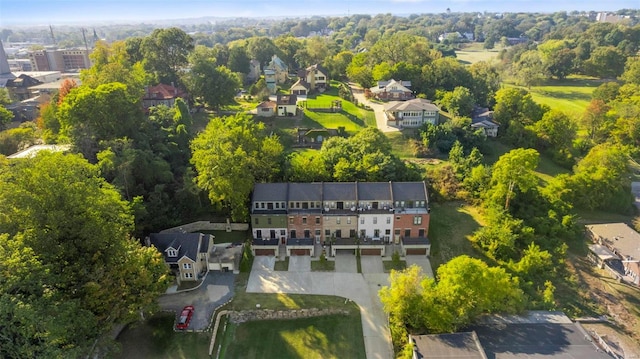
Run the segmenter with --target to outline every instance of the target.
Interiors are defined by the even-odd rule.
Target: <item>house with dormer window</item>
[[[413,98],[413,93],[411,89],[411,81],[398,81],[393,79],[385,81],[378,81],[377,85],[369,89],[370,93],[376,98],[380,100],[396,100],[401,101],[408,100]]]
[[[208,234],[196,233],[152,233],[147,239],[147,245],[152,246],[162,253],[165,263],[169,267],[176,277],[178,283],[185,281],[196,281],[201,279],[208,270],[208,264],[210,253],[213,249],[213,236]]]

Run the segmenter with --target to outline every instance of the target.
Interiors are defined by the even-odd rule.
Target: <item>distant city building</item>
[[[596,16],[596,20],[597,22],[618,23],[626,19],[630,19],[630,16],[625,16],[621,15],[611,14],[604,12],[598,12]]]
[[[76,71],[89,68],[91,66],[87,51],[82,49],[61,49],[51,50],[47,49],[43,50],[34,51],[29,54],[29,58],[31,62],[31,66],[34,71],[61,71],[65,72]]]

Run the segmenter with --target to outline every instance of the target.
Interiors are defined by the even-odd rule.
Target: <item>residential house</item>
[[[636,285],[640,285],[640,234],[624,223],[609,223],[605,224],[586,225],[586,235],[595,243],[609,250],[604,252],[604,256],[608,256],[610,258],[604,258],[602,253],[597,252],[595,247],[590,250],[603,261],[608,261],[613,269],[619,268],[621,278],[625,281]],[[615,261],[609,256],[612,254],[617,256],[620,262]]]
[[[277,103],[274,101],[264,101],[259,104],[256,109],[256,115],[262,117],[271,117],[275,116],[276,112]]]
[[[313,251],[314,241],[320,243],[322,236],[322,199],[323,183],[289,183],[288,190],[288,221],[289,237],[287,241],[287,251],[289,255],[293,254],[300,255],[313,255]],[[295,252],[290,252],[291,247],[295,249]]]
[[[165,262],[174,273],[178,282],[187,281],[196,281],[201,279],[208,270],[209,252],[213,250],[213,236],[208,234],[196,233],[152,233],[147,239],[147,246],[153,246],[162,253]]]
[[[277,116],[282,116],[280,117],[289,116],[295,116],[297,113],[297,95],[284,95],[278,94],[277,96],[276,107],[277,105],[276,112]]]
[[[145,89],[145,93],[142,100],[144,110],[148,111],[150,107],[161,105],[164,105],[169,107],[173,107],[177,98],[187,99],[187,94],[173,85],[161,84],[154,86],[147,86]]]
[[[329,86],[329,72],[319,64],[315,64],[306,68],[298,73],[299,78],[304,79],[309,85],[311,90],[320,92],[324,92]]]
[[[302,78],[300,78],[291,86],[290,91],[291,94],[299,96],[304,96],[308,95],[311,88],[311,86],[306,81],[306,79]]]
[[[30,89],[31,87],[36,86],[42,84],[42,82],[28,75],[23,73],[16,77],[6,81],[5,86],[7,88],[10,97],[13,101],[18,102],[26,100],[32,97]]]
[[[287,65],[276,55],[273,55],[271,60],[269,64],[268,64],[265,69],[273,70],[275,78],[277,84],[281,84],[285,83],[288,79],[288,75],[289,69]]]
[[[270,69],[265,69],[264,72],[264,77],[267,88],[268,89],[270,94],[276,94],[277,90],[277,83],[276,74],[274,70]]]
[[[461,33],[456,31],[457,32],[446,32],[438,36],[438,40],[439,42],[443,42],[444,40],[448,40],[452,42],[458,42],[464,39],[465,38]]]
[[[354,254],[357,249],[358,229],[357,194],[357,183],[351,182],[343,182],[323,183],[323,215],[324,243],[331,243],[332,255],[336,256],[336,251],[348,251]]]
[[[384,111],[388,125],[400,128],[417,128],[428,122],[428,123],[437,124],[439,117],[439,108],[426,99],[418,99],[420,98],[406,101],[394,101],[384,104]]]
[[[483,323],[467,328],[467,332],[447,334],[427,335],[412,335],[408,338],[413,344],[413,359],[484,359],[488,358],[499,359],[564,358],[606,359],[611,357],[596,345],[597,341],[592,339],[580,324],[573,322],[561,312],[529,312],[527,316],[512,316],[486,317]]]
[[[484,108],[476,106],[472,112],[472,120],[471,127],[475,129],[482,129],[487,137],[497,137],[498,133],[499,124],[493,121],[493,111],[491,111],[487,108]]]
[[[430,242],[428,237],[430,218],[430,212],[427,189],[425,182],[393,182],[391,188],[392,192],[394,216],[394,242],[401,244],[403,254],[426,255],[430,255]]]
[[[411,85],[411,81],[397,81],[392,79],[387,81],[378,81],[377,85],[369,89],[372,95],[381,100],[397,100],[401,101],[408,100],[413,98],[413,94],[410,89]]]
[[[288,255],[313,255],[313,245],[321,243],[330,245],[330,254],[335,255],[341,251],[348,251],[354,254],[358,249],[362,255],[385,255],[385,244],[393,242],[401,245],[401,254],[430,255],[430,244],[427,236],[430,221],[427,189],[425,182],[348,182],[340,183],[326,182],[324,183],[290,183],[256,184],[253,194],[251,219],[254,242],[254,248],[261,248],[255,252],[264,255],[277,255],[277,244],[286,241]],[[284,214],[287,219],[285,228],[281,218]]]

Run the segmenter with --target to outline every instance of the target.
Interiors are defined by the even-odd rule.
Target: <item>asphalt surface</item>
[[[194,330],[198,331],[207,329],[214,311],[216,307],[224,303],[233,297],[235,276],[232,272],[226,272],[210,271],[205,279],[203,284],[198,288],[190,291],[171,294],[166,294],[159,298],[159,304],[162,310],[175,311],[177,317],[182,309],[188,305],[194,305],[194,313],[188,328],[188,330]]]
[[[396,132],[401,131],[397,128],[393,127],[387,125],[386,115],[384,115],[384,106],[380,104],[369,101],[364,95],[364,90],[358,85],[354,83],[350,82],[349,85],[355,97],[359,103],[362,103],[368,106],[374,111],[376,120],[377,127],[380,131],[385,132]]]

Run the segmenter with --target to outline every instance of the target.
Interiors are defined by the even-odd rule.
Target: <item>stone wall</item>
[[[347,310],[332,308],[316,309],[318,308],[310,308],[312,309],[288,310],[253,310],[229,312],[229,320],[234,323],[241,323],[249,321],[264,320],[273,320],[292,319],[316,317],[323,316],[340,314],[341,315],[346,315],[350,314]]]

